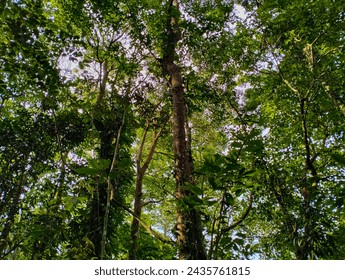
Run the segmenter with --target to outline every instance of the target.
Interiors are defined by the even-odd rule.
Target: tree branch
[[[142,219],[135,215],[135,213],[130,209],[115,199],[114,198],[114,203],[129,213],[136,219],[138,220],[141,225],[146,231],[159,240],[163,242],[168,244],[175,245],[175,241],[169,238],[169,239],[163,236],[163,235],[152,229],[152,227],[146,224]]]
[[[249,199],[249,204],[247,208],[240,218],[234,223],[231,225],[227,227],[222,229],[221,232],[224,233],[229,231],[235,228],[239,225],[245,220],[249,213],[252,207],[253,198],[253,194],[251,191]]]

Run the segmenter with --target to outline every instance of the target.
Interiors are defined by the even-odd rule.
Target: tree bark
[[[140,218],[142,210],[142,191],[143,177],[146,170],[141,167],[142,154],[144,145],[149,127],[147,123],[144,133],[142,141],[140,145],[136,162],[137,173],[136,176],[136,184],[134,202],[134,214],[131,226],[131,232],[130,236],[131,240],[131,247],[129,251],[129,260],[133,260],[137,259],[138,245],[139,225],[139,221],[136,217]]]
[[[311,258],[313,251],[313,245],[314,241],[312,237],[314,231],[312,210],[311,199],[312,193],[316,191],[318,180],[318,175],[314,163],[316,157],[311,155],[311,151],[307,121],[307,116],[308,98],[302,98],[300,102],[300,111],[302,123],[302,133],[305,151],[305,156],[304,177],[302,181],[302,194],[304,201],[304,223],[304,233],[302,245],[296,249],[296,258],[303,260]],[[309,171],[310,173],[311,177],[308,181]]]
[[[116,189],[118,184],[117,179],[111,180],[109,174],[114,170],[117,158],[122,127],[123,127],[125,119],[125,113],[124,111],[122,120],[114,118],[113,113],[106,105],[104,99],[106,96],[106,88],[108,81],[109,70],[107,61],[100,64],[101,73],[99,80],[99,86],[97,98],[93,110],[93,124],[99,134],[100,147],[99,148],[99,158],[102,160],[111,160],[111,165],[107,171],[108,172],[108,176],[107,180],[102,180],[96,176],[95,180],[94,193],[91,201],[88,226],[86,235],[93,244],[94,248],[93,253],[89,257],[93,259],[107,259],[107,254],[106,245],[108,241],[108,221],[110,220],[111,194]],[[115,137],[116,141],[116,144],[113,143]]]
[[[169,76],[170,82],[172,101],[172,112],[174,162],[176,189],[176,197],[178,201],[177,214],[177,242],[180,259],[206,259],[207,257],[203,239],[201,221],[199,212],[195,207],[185,204],[187,198],[191,199],[192,193],[185,189],[185,184],[194,184],[193,173],[193,169],[191,153],[188,149],[188,141],[186,138],[186,122],[187,118],[186,113],[186,105],[184,95],[184,89],[181,68],[175,63],[176,45],[181,36],[178,24],[178,17],[179,9],[177,0],[170,0],[168,11],[167,25],[166,28],[167,33],[163,48],[163,74]]]
[[[138,240],[140,220],[143,206],[142,198],[143,192],[143,179],[146,172],[152,160],[159,138],[161,135],[165,126],[169,119],[166,119],[163,124],[161,128],[158,132],[154,132],[153,142],[152,143],[144,164],[140,164],[143,159],[143,150],[148,132],[150,127],[148,121],[145,129],[142,141],[140,145],[136,162],[137,173],[136,180],[136,184],[134,206],[134,213],[132,222],[131,227],[131,233],[130,235],[132,244],[129,252],[129,259],[133,260],[137,258],[138,248]]]

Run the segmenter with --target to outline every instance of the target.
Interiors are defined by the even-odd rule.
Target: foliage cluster
[[[345,187],[345,107],[344,62],[345,4],[339,0],[250,1],[130,0],[125,1],[63,0],[2,0],[0,4],[0,259],[179,259],[177,209],[200,215],[200,228],[186,222],[186,232],[201,230],[207,259],[345,259]],[[193,176],[182,185],[183,199],[176,194],[176,154],[173,149],[174,106],[171,89],[174,83],[165,68],[167,56],[180,69],[186,109],[186,142],[192,159]],[[175,42],[171,43],[171,34],[175,34]]]

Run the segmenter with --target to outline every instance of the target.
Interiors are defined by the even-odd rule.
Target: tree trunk
[[[122,128],[125,120],[125,113],[124,111],[122,121],[113,116],[114,113],[106,106],[104,100],[106,93],[106,89],[109,71],[107,61],[105,61],[100,66],[101,72],[99,80],[99,89],[96,102],[93,109],[93,123],[99,134],[100,147],[99,150],[99,158],[102,160],[110,160],[111,165],[107,171],[109,175],[115,168]],[[111,180],[108,174],[107,180],[95,178],[94,193],[91,200],[88,229],[87,234],[88,239],[92,242],[94,247],[93,254],[89,257],[93,259],[107,259],[107,254],[106,245],[108,241],[108,224],[110,213],[111,201],[110,197],[112,192],[118,187],[117,179]],[[114,146],[114,139],[116,139],[116,143]]]
[[[149,131],[149,122],[147,122],[142,141],[140,145],[136,162],[137,169],[136,182],[135,196],[134,203],[134,214],[131,227],[131,235],[130,233],[131,241],[131,246],[129,252],[129,259],[133,260],[137,258],[138,248],[139,250],[138,243],[139,227],[140,221],[139,223],[138,217],[140,220],[143,206],[142,198],[143,190],[142,191],[143,185],[143,179],[146,172],[152,159],[160,136],[168,120],[167,118],[164,122],[160,130],[154,133],[153,141],[146,159],[143,165],[141,162],[143,159],[143,150],[145,143],[148,131]]]
[[[142,183],[144,172],[138,169],[136,181],[135,197],[134,206],[134,212],[135,216],[133,218],[131,226],[131,232],[130,236],[131,240],[131,247],[129,251],[129,260],[133,260],[137,259],[138,247],[139,224],[139,220],[135,217],[141,217],[142,207]]]
[[[175,169],[176,193],[176,197],[178,201],[177,214],[177,241],[180,259],[206,259],[206,254],[203,239],[200,215],[199,211],[192,206],[185,204],[186,200],[191,199],[192,194],[184,188],[186,184],[194,184],[193,175],[193,169],[191,153],[188,149],[188,143],[186,137],[186,106],[184,96],[184,89],[181,68],[175,63],[174,59],[176,52],[176,44],[180,39],[180,33],[176,16],[179,12],[179,9],[177,0],[171,0],[169,5],[167,23],[167,34],[163,50],[163,74],[169,76],[170,81],[172,101],[173,125],[173,142]]]
[[[312,237],[314,235],[314,231],[313,220],[314,218],[312,214],[313,210],[311,200],[312,194],[316,191],[318,182],[318,176],[317,171],[314,164],[316,157],[315,155],[312,156],[311,148],[309,138],[309,134],[307,122],[307,114],[308,102],[309,102],[308,98],[301,98],[300,105],[300,111],[302,123],[301,128],[304,143],[305,153],[305,157],[304,176],[302,182],[302,188],[301,192],[304,200],[303,219],[304,217],[304,233],[302,245],[296,249],[296,258],[303,260],[312,258],[314,249],[313,246],[314,241]],[[308,178],[310,172],[311,177]]]

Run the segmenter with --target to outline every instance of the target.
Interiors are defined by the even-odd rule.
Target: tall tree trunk
[[[149,122],[147,122],[142,141],[139,148],[138,155],[136,161],[137,172],[136,179],[136,185],[134,203],[134,213],[132,222],[131,227],[131,235],[130,233],[131,241],[131,246],[129,252],[129,259],[137,259],[137,255],[139,247],[138,246],[139,224],[140,224],[139,220],[141,216],[143,205],[142,199],[143,189],[143,179],[146,172],[152,159],[160,136],[168,120],[167,118],[163,124],[161,129],[157,132],[154,133],[153,141],[150,148],[149,152],[143,165],[142,163],[143,157],[143,150],[149,129]]]
[[[313,209],[311,201],[311,197],[316,190],[317,189],[318,177],[317,171],[314,165],[314,163],[316,156],[312,154],[309,138],[309,134],[307,122],[308,102],[309,102],[308,98],[301,98],[300,105],[300,111],[302,123],[301,123],[305,152],[305,162],[304,171],[305,169],[304,177],[302,181],[302,190],[301,190],[304,201],[304,228],[304,235],[302,245],[297,248],[296,253],[296,259],[308,259],[312,258],[314,249],[313,246],[314,241],[312,237],[314,229],[313,222],[313,217],[312,213]],[[309,178],[307,177],[312,176]]]
[[[130,235],[131,241],[131,246],[129,252],[129,259],[133,260],[137,259],[138,245],[139,225],[139,221],[136,217],[140,218],[142,210],[142,187],[144,174],[146,170],[141,167],[141,163],[144,144],[145,142],[149,127],[147,122],[146,126],[141,144],[140,145],[136,162],[136,184],[134,202],[134,214],[131,226],[131,231]]]
[[[139,169],[137,173],[136,184],[135,194],[134,209],[134,214],[131,226],[131,232],[130,236],[131,240],[131,246],[129,252],[129,260],[133,260],[137,259],[137,255],[139,247],[138,246],[139,225],[139,221],[136,217],[140,218],[141,217],[142,207],[142,182],[144,173],[140,170]]]
[[[184,89],[181,68],[176,64],[174,60],[176,53],[176,44],[180,39],[180,33],[177,16],[179,12],[178,0],[170,0],[168,11],[167,25],[166,28],[167,33],[163,49],[163,74],[169,76],[170,82],[172,99],[173,127],[173,141],[175,169],[176,193],[176,197],[179,202],[177,209],[177,241],[180,259],[206,259],[206,252],[203,241],[201,221],[199,211],[190,205],[187,207],[185,204],[186,198],[191,197],[193,194],[185,189],[185,184],[194,184],[193,175],[193,168],[191,154],[188,148],[188,142],[186,138],[186,106],[184,96]]]

